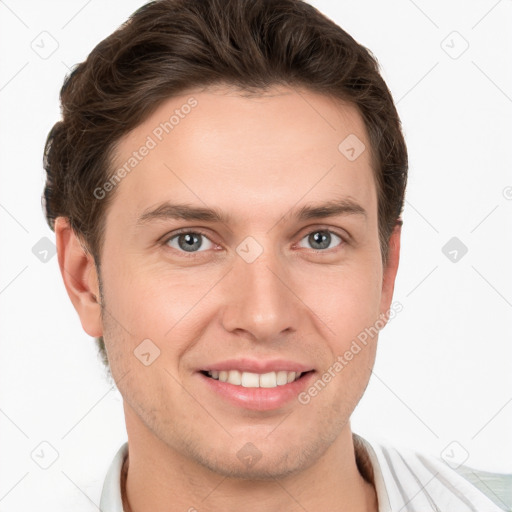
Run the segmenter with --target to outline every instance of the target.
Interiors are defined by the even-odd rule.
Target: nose
[[[265,250],[256,260],[249,263],[241,257],[236,256],[232,270],[223,284],[224,288],[225,306],[222,313],[222,319],[223,327],[229,332],[248,337],[254,341],[266,342],[278,340],[297,331],[300,319],[304,317],[304,306],[294,292],[291,276],[285,261],[280,260],[271,250]]]

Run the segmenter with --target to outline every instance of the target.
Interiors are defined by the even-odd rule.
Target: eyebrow
[[[137,220],[136,225],[140,226],[155,220],[170,220],[203,221],[207,222],[229,224],[231,216],[213,208],[200,207],[187,204],[174,204],[167,201],[152,209],[145,210]],[[360,215],[366,218],[368,214],[363,207],[353,200],[347,197],[337,200],[332,200],[327,202],[310,205],[305,205],[296,210],[292,210],[283,216],[283,218],[292,218],[299,221],[345,215]]]

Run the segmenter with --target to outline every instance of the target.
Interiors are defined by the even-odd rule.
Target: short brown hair
[[[51,129],[45,145],[44,164],[47,175],[43,202],[48,223],[53,230],[56,217],[64,215],[99,267],[104,233],[106,210],[114,195],[112,191],[103,199],[97,199],[93,192],[111,177],[113,152],[120,138],[143,122],[163,101],[188,89],[225,83],[249,92],[260,93],[275,85],[297,86],[347,102],[357,107],[364,121],[368,133],[378,197],[379,238],[383,262],[387,261],[389,238],[402,212],[407,177],[408,159],[400,121],[390,92],[380,74],[376,57],[336,24],[312,6],[301,0],[157,0],[142,6],[118,29],[94,48],[85,61],[76,66],[66,78],[60,93],[62,117]]]

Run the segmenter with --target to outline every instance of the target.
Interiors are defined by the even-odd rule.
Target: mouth
[[[298,397],[311,383],[314,379],[315,370],[311,370],[299,372],[295,371],[281,370],[260,373],[244,371],[233,369],[225,370],[202,370],[197,373],[205,387],[205,392],[210,396],[209,400],[220,400],[237,409],[259,411],[278,411],[283,407],[288,407],[298,402]]]
[[[199,372],[205,376],[223,383],[227,383],[236,386],[247,388],[274,388],[292,383],[300,379],[313,371],[298,372],[282,370],[263,373],[256,373],[237,370],[215,370]]]

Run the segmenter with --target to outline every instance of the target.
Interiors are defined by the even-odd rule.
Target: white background
[[[469,456],[465,464],[490,471],[512,472],[512,351],[511,347],[512,279],[512,86],[512,1],[345,1],[318,1],[311,2],[375,54],[400,112],[410,156],[410,176],[404,215],[403,244],[395,297],[405,308],[381,333],[375,374],[352,420],[353,430],[365,436],[385,440],[439,456],[452,441],[457,457]],[[40,202],[45,178],[41,160],[46,135],[59,116],[58,93],[66,73],[142,4],[141,0],[0,1],[0,110],[2,117],[0,129],[0,221],[3,242],[0,254],[0,306],[2,311],[0,361],[0,511],[55,510],[97,510],[104,474],[113,456],[126,437],[121,398],[112,382],[106,378],[92,338],[84,333],[62,283],[56,256],[43,264],[31,250],[43,236],[55,240],[45,221]],[[44,471],[29,455],[43,440],[51,444],[59,455],[55,463]],[[467,245],[468,253],[454,264],[440,250],[454,236]],[[45,60],[31,48],[47,30],[46,48],[58,43],[56,51]],[[45,458],[51,457],[51,449],[44,445]],[[466,52],[453,59],[468,44]]]

